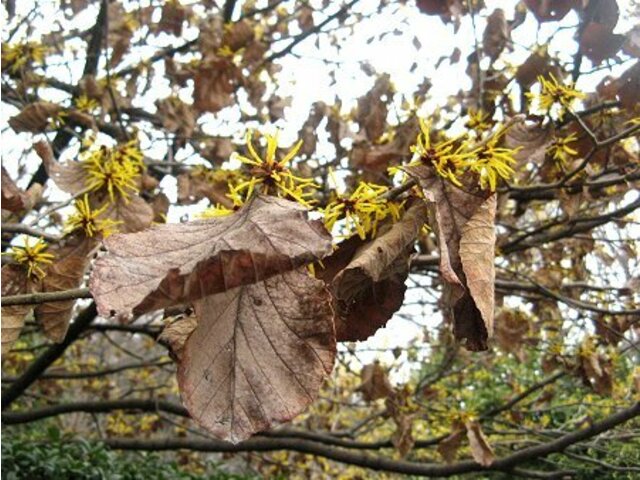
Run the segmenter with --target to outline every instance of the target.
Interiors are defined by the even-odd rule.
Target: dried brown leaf
[[[446,463],[452,463],[456,459],[457,453],[462,444],[466,429],[462,423],[455,423],[452,433],[440,442],[437,448],[438,452],[443,458]]]
[[[363,367],[360,374],[361,380],[361,384],[356,390],[361,393],[363,398],[366,402],[370,402],[393,395],[394,389],[389,380],[386,372],[377,361]]]
[[[472,455],[475,461],[484,466],[490,466],[495,460],[495,455],[484,434],[479,423],[472,421],[465,422],[466,429]]]
[[[380,234],[374,240],[367,243],[356,237],[341,243],[333,254],[322,262],[318,275],[330,285],[334,298],[337,313],[336,328],[339,341],[352,341],[365,340],[383,326],[402,305],[406,288],[404,283],[408,275],[409,265],[409,255],[418,234],[426,219],[427,213],[426,206],[420,201],[414,203],[399,221],[382,229]]]
[[[229,59],[216,57],[209,58],[200,64],[194,74],[194,89],[193,94],[194,106],[198,112],[210,112],[215,113],[224,108],[234,103],[233,93],[238,86],[241,79],[241,71]]]
[[[82,234],[75,234],[66,238],[61,243],[51,247],[48,252],[55,256],[54,261],[46,270],[46,274],[41,283],[41,291],[46,292],[64,291],[80,287],[90,260],[91,255],[97,247],[99,242],[97,238],[86,237]],[[54,342],[62,342],[66,335],[74,306],[75,300],[64,301],[39,304],[35,309],[36,320],[42,325],[45,335]]]
[[[606,25],[599,23],[591,22],[585,28],[580,38],[580,51],[596,65],[599,65],[603,60],[611,58],[615,56],[622,46],[625,40],[624,35],[614,34],[611,28]]]
[[[335,356],[335,340],[329,294],[321,282],[311,277],[303,270],[273,276],[262,282],[243,286],[203,298],[195,302],[198,325],[186,342],[178,372],[178,379],[183,401],[194,420],[218,438],[237,443],[256,433],[293,418],[303,411],[316,398],[324,378],[331,372]]]
[[[154,210],[147,202],[137,195],[132,195],[128,198],[118,197],[113,201],[109,201],[107,194],[98,194],[91,197],[91,202],[94,208],[98,208],[107,203],[108,205],[102,216],[118,223],[117,228],[120,232],[127,233],[138,232],[145,229],[151,225],[154,218]]]
[[[487,19],[487,25],[483,35],[483,51],[494,61],[498,58],[510,40],[510,30],[503,9],[497,8],[491,13]]]
[[[39,133],[45,130],[49,123],[50,118],[58,113],[63,108],[54,103],[43,101],[38,101],[29,104],[23,108],[19,114],[10,118],[8,122],[12,129],[17,133],[24,132]]]
[[[258,196],[233,215],[182,224],[161,225],[133,234],[118,234],[105,239],[107,253],[98,259],[91,276],[90,287],[101,314],[106,315],[113,312],[124,317],[198,299],[204,296],[263,280],[273,275],[291,270],[322,257],[331,251],[330,237],[320,222],[307,220],[307,211],[298,204],[282,199]]]
[[[541,22],[558,21],[565,17],[572,8],[577,5],[576,0],[524,0],[525,4],[532,12],[538,21]]]
[[[1,307],[1,334],[2,352],[3,356],[9,352],[14,342],[18,339],[24,325],[25,318],[33,309],[33,305],[15,305]],[[34,287],[28,279],[27,272],[22,266],[15,264],[7,264],[1,268],[1,293],[3,297],[5,296],[22,294],[32,292]]]
[[[407,173],[416,179],[422,188],[429,205],[431,223],[437,236],[440,253],[440,272],[444,281],[442,301],[445,319],[453,324],[453,329],[456,339],[465,341],[466,348],[473,351],[488,349],[487,341],[493,330],[494,290],[495,273],[494,262],[495,235],[494,224],[496,205],[496,196],[478,190],[474,187],[468,187],[464,190],[443,179],[430,167],[425,164],[406,168]],[[464,184],[471,185],[472,178],[462,178]]]
[[[175,319],[168,325],[164,328],[158,338],[158,342],[168,347],[172,356],[177,362],[181,361],[187,339],[195,329],[197,327],[198,321],[195,315],[189,315]]]
[[[56,184],[56,186],[67,193],[76,194],[82,191],[86,188],[86,172],[80,162],[71,161],[61,164],[56,161],[51,147],[48,142],[42,140],[34,143],[34,149],[41,159],[46,170],[49,176]]]
[[[28,196],[20,189],[17,186],[4,167],[2,165],[1,174],[1,208],[15,213],[22,211],[28,203]]]
[[[161,14],[161,18],[158,27],[158,31],[163,31],[172,34],[177,37],[181,36],[183,24],[187,17],[187,9],[177,1],[168,1],[164,3]]]

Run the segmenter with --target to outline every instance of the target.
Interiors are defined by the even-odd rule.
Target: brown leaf
[[[469,442],[472,455],[475,461],[484,466],[489,466],[494,462],[495,458],[493,450],[489,444],[481,428],[480,424],[474,421],[469,421],[465,423],[467,431],[467,435]]]
[[[39,133],[45,130],[49,123],[50,118],[58,113],[63,108],[58,105],[50,102],[42,101],[39,101],[26,105],[18,115],[11,117],[8,121],[9,124],[16,133],[24,132]]]
[[[536,52],[534,51],[516,71],[516,78],[522,89],[527,89],[535,83],[539,75],[546,75],[554,70],[551,59],[546,51],[540,52]]]
[[[151,203],[151,207],[153,211],[153,222],[158,223],[166,223],[166,218],[170,205],[170,201],[167,196],[163,193],[159,193],[153,197]]]
[[[362,368],[360,375],[361,379],[361,385],[355,390],[363,394],[361,395],[366,402],[371,402],[381,398],[386,398],[390,396],[394,393],[394,389],[389,380],[386,372],[379,363],[377,360],[374,363],[366,365]]]
[[[113,201],[109,201],[107,194],[99,194],[91,196],[91,201],[93,208],[98,208],[108,203],[107,208],[102,215],[104,218],[108,218],[118,223],[117,228],[120,232],[127,233],[138,232],[145,229],[151,225],[154,217],[154,210],[147,202],[137,195],[132,195],[128,198],[118,197]]]
[[[413,447],[415,443],[412,433],[413,427],[414,415],[410,413],[409,404],[409,400],[412,395],[411,390],[405,386],[404,388],[396,390],[392,394],[388,395],[385,401],[387,412],[392,418],[396,426],[396,429],[392,437],[392,442],[398,451],[401,457],[405,457]]]
[[[572,7],[576,6],[576,0],[524,0],[525,4],[532,12],[538,21],[541,22],[558,21],[565,17]]]
[[[640,60],[627,70],[617,79],[601,87],[598,87],[598,92],[609,98],[618,98],[624,108],[634,111],[640,101]]]
[[[90,287],[100,314],[107,315],[112,311],[124,317],[198,299],[204,296],[263,280],[273,275],[291,270],[322,257],[331,251],[330,236],[319,221],[309,221],[305,209],[297,204],[283,199],[258,196],[240,210],[229,216],[181,224],[160,225],[136,234],[117,234],[105,239],[107,253],[97,260],[91,276]]]
[[[9,352],[14,342],[18,339],[24,325],[25,318],[33,309],[33,305],[14,305],[1,307],[1,332],[2,354],[4,356]],[[21,266],[17,264],[7,264],[1,268],[1,293],[3,297],[13,295],[23,294],[32,292],[34,286],[29,282],[26,270]]]
[[[590,352],[587,354],[580,355],[579,360],[578,370],[582,377],[584,384],[593,389],[597,394],[605,396],[611,396],[613,389],[613,378],[612,374],[613,364],[612,360],[596,352]]]
[[[181,36],[183,24],[186,19],[187,9],[177,1],[166,1],[163,6],[160,21],[158,25],[158,31],[163,31],[172,34],[177,37]]]
[[[483,35],[483,49],[493,62],[498,58],[510,40],[510,32],[503,9],[496,8],[487,19],[487,25]]]
[[[334,307],[338,315],[336,322],[337,337],[339,341],[356,341],[365,340],[383,326],[402,305],[406,288],[404,283],[408,275],[409,256],[418,233],[426,219],[426,207],[421,201],[413,204],[407,211],[401,220],[387,227],[372,241],[366,243],[356,236],[342,242],[331,256],[322,261],[322,265],[318,267],[318,276],[329,284],[334,297]]]
[[[230,138],[222,137],[218,137],[214,138],[206,138],[200,145],[199,153],[213,165],[217,166],[228,160],[231,155],[235,150],[235,147]]]
[[[462,444],[466,429],[464,425],[457,421],[454,425],[452,433],[440,442],[437,448],[438,452],[443,458],[446,463],[452,463],[456,459],[457,453]]]
[[[22,211],[26,206],[28,202],[28,197],[21,189],[20,190],[2,165],[1,172],[1,208],[15,213]]]
[[[86,189],[86,172],[80,162],[71,161],[61,164],[56,161],[51,147],[48,142],[42,140],[34,143],[34,149],[41,159],[46,170],[49,176],[56,184],[56,186],[67,193],[76,194]]]
[[[194,302],[199,324],[186,342],[177,374],[183,402],[196,422],[220,439],[237,443],[256,433],[292,419],[304,410],[317,396],[323,380],[332,370],[336,349],[329,294],[321,282],[311,277],[303,270],[274,276],[262,282],[244,286],[206,297]]]
[[[506,352],[515,354],[521,360],[523,360],[522,352],[522,348],[525,344],[525,336],[530,332],[530,326],[525,314],[517,310],[505,309],[497,315],[495,323],[496,327],[495,334],[496,340],[501,349]]]
[[[376,141],[385,131],[388,109],[387,111],[387,102],[391,101],[393,92],[389,74],[384,74],[378,78],[370,91],[365,95],[358,99],[358,108],[357,121],[364,130],[369,141]]]
[[[194,74],[194,89],[193,94],[194,106],[198,112],[202,112],[206,111],[215,113],[224,108],[233,104],[235,101],[232,94],[238,86],[241,78],[241,72],[229,59],[216,57],[214,56],[207,59],[200,64]]]
[[[74,289],[81,286],[92,253],[97,247],[99,242],[97,238],[86,237],[82,234],[76,234],[66,238],[60,243],[49,248],[49,252],[55,255],[54,261],[46,270],[46,274],[41,283],[41,292],[53,292]],[[63,341],[66,335],[75,302],[75,300],[64,301],[39,304],[35,309],[35,318],[42,325],[45,335],[51,340],[58,343]]]
[[[314,26],[313,14],[314,10],[307,4],[303,4],[303,6],[299,10],[297,16],[298,24],[301,31],[305,32],[313,28]]]
[[[212,204],[219,203],[226,206],[231,207],[232,203],[226,195],[228,191],[228,178],[223,176],[219,178],[213,178],[212,176],[204,174],[200,171],[195,170],[177,175],[177,200],[179,205],[188,205],[196,203],[206,197]]]
[[[184,145],[184,140],[191,137],[196,127],[196,120],[192,106],[185,103],[178,98],[173,96],[160,100],[156,101],[157,113],[162,120],[163,125],[168,131],[176,133],[181,138]]]
[[[164,328],[158,338],[158,342],[168,347],[172,356],[176,362],[181,362],[186,342],[191,333],[196,329],[198,321],[195,315],[189,315],[187,316],[177,318]]]
[[[456,339],[465,341],[466,348],[473,351],[487,350],[487,341],[493,330],[494,288],[495,273],[494,262],[495,235],[494,224],[496,205],[496,194],[491,195],[471,187],[464,190],[443,179],[430,166],[424,165],[405,168],[407,173],[418,181],[429,204],[431,223],[437,236],[440,253],[440,272],[444,281],[442,298],[445,319],[453,324],[453,328]],[[468,186],[473,178],[461,178]]]
[[[603,24],[592,22],[585,27],[580,38],[580,51],[596,65],[599,65],[603,60],[614,57],[623,45],[625,39],[624,35],[614,34],[611,28]]]

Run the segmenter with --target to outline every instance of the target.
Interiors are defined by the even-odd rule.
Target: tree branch
[[[61,343],[52,345],[28,367],[26,371],[2,393],[1,404],[2,402],[2,410],[6,409],[30,387],[59,357],[63,355],[66,350],[80,335],[90,323],[94,320],[97,315],[96,305],[92,302],[90,306],[81,311],[70,326],[65,338]]]

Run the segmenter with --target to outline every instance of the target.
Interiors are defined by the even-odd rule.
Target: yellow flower
[[[399,209],[395,206],[391,209],[382,195],[388,191],[387,187],[361,181],[357,188],[348,196],[338,196],[323,209],[325,226],[330,232],[338,220],[344,217],[346,221],[345,227],[349,234],[355,230],[361,239],[365,239],[368,233],[375,235],[379,222],[390,214],[397,219],[399,215]]]
[[[515,163],[513,156],[516,150],[496,146],[503,132],[498,132],[480,148],[473,151],[473,157],[465,163],[471,172],[472,171],[479,175],[479,184],[482,189],[489,189],[492,193],[496,190],[499,177],[506,180],[513,175],[514,171],[511,165]]]
[[[83,198],[75,201],[75,206],[76,212],[71,215],[67,220],[67,224],[66,228],[67,232],[71,232],[81,228],[87,237],[92,237],[95,235],[101,235],[105,238],[113,233],[117,224],[122,222],[117,222],[110,219],[99,219],[98,217],[105,212],[108,206],[107,204],[97,209],[92,210],[88,200],[88,195],[85,194]]]
[[[411,151],[420,157],[416,160],[412,161],[408,166],[421,165],[426,165],[434,168],[437,174],[458,186],[463,186],[457,177],[463,173],[465,159],[469,157],[470,153],[463,151],[464,146],[459,137],[452,139],[447,139],[434,143],[431,139],[431,122],[419,119],[421,131],[417,138],[417,144],[411,147]]]
[[[53,263],[54,255],[46,252],[48,245],[43,239],[39,239],[31,246],[29,237],[25,237],[24,246],[13,246],[8,254],[18,263],[26,267],[28,276],[37,279],[41,279],[46,275],[41,266]]]
[[[78,97],[75,101],[75,106],[77,110],[89,113],[92,113],[100,107],[100,105],[98,101],[94,99],[90,98],[83,94]]]
[[[267,143],[263,158],[258,154],[252,143],[252,131],[248,131],[246,135],[246,143],[249,153],[249,157],[241,155],[236,153],[235,158],[241,162],[251,167],[250,171],[251,179],[240,183],[234,187],[232,194],[247,196],[246,192],[254,189],[264,194],[271,195],[292,199],[309,208],[311,200],[309,200],[317,186],[312,179],[299,177],[293,174],[288,165],[296,155],[302,144],[301,140],[279,160],[276,159],[278,144],[278,134],[265,136]]]
[[[12,73],[16,73],[23,67],[30,63],[34,63],[43,64],[47,50],[45,46],[37,42],[25,42],[14,44],[2,44],[2,71],[8,69]]]
[[[482,110],[483,109],[478,110],[470,109],[468,113],[469,119],[465,124],[465,127],[471,130],[475,130],[478,135],[483,132],[490,129],[492,125],[492,121],[490,115]]]
[[[111,149],[104,146],[87,153],[82,161],[82,165],[87,172],[86,187],[89,191],[107,190],[111,202],[115,201],[115,194],[119,195],[126,201],[131,193],[138,191],[136,180],[144,168],[143,155],[134,140]]]
[[[563,165],[565,164],[569,157],[574,156],[578,154],[577,150],[576,150],[569,145],[575,142],[579,139],[575,133],[573,133],[563,138],[555,137],[552,143],[547,148],[546,152],[553,157],[554,160]]]
[[[550,73],[548,79],[541,75],[537,77],[541,85],[541,91],[539,94],[527,93],[526,96],[533,100],[537,100],[538,107],[549,114],[554,106],[559,106],[558,117],[560,120],[564,113],[564,109],[570,108],[575,101],[586,97],[583,93],[578,91],[571,85],[566,86],[561,83]]]

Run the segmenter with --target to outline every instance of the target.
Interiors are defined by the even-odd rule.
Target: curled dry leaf
[[[183,24],[187,17],[187,9],[177,1],[166,1],[163,6],[160,21],[158,25],[158,31],[166,32],[178,37],[181,36]]]
[[[182,360],[185,345],[188,338],[195,329],[197,325],[198,321],[195,315],[190,315],[177,317],[168,325],[164,328],[158,338],[158,342],[166,346],[170,351],[171,356],[178,362]]]
[[[577,6],[576,0],[524,0],[525,4],[534,15],[539,22],[559,21],[566,16],[573,6]]]
[[[41,159],[46,170],[49,176],[56,184],[56,186],[67,193],[76,194],[84,190],[85,188],[86,173],[79,162],[68,162],[62,165],[56,161],[50,145],[46,141],[40,140],[34,144],[34,149]]]
[[[640,101],[640,62],[637,62],[627,70],[617,79],[606,79],[602,84],[597,87],[598,93],[605,98],[618,99],[623,107],[632,111],[635,109]]]
[[[395,391],[388,378],[387,374],[378,361],[375,361],[374,363],[366,365],[362,368],[360,375],[361,379],[361,384],[356,390],[361,393],[363,398],[367,402],[371,402],[382,398],[386,398],[392,395]]]
[[[234,103],[233,93],[237,88],[242,77],[239,68],[228,59],[219,57],[211,56],[200,64],[194,74],[194,89],[193,94],[194,106],[198,112],[208,112],[215,113],[224,108]]]
[[[12,347],[13,343],[17,340],[24,325],[25,318],[34,309],[33,305],[14,305],[1,307],[1,333],[2,355],[6,355]],[[29,281],[26,270],[22,266],[15,264],[7,264],[1,268],[1,293],[3,297],[7,296],[33,292],[35,286]]]
[[[406,168],[407,173],[418,181],[429,203],[429,213],[432,225],[437,236],[440,253],[440,272],[445,282],[443,288],[443,307],[445,319],[452,323],[456,339],[465,341],[466,348],[473,351],[487,350],[487,341],[493,330],[495,269],[494,265],[495,237],[494,222],[496,210],[496,196],[470,188],[464,190],[443,179],[426,164]]]
[[[95,237],[87,237],[82,234],[75,234],[66,238],[59,244],[52,246],[49,250],[55,257],[54,261],[46,270],[46,274],[41,283],[41,292],[53,292],[74,289],[81,286],[91,256],[100,241]],[[66,335],[74,306],[75,300],[62,301],[39,304],[35,309],[36,320],[42,325],[45,335],[54,342],[62,342]]]
[[[426,207],[422,201],[417,201],[409,208],[400,221],[385,227],[373,241],[367,242],[361,240],[356,235],[342,242],[331,256],[322,261],[322,265],[318,267],[318,276],[329,284],[333,294],[337,316],[336,321],[337,336],[339,341],[354,341],[365,340],[383,326],[402,305],[406,288],[404,284],[409,272],[409,256],[416,238],[427,217]]]
[[[332,370],[336,349],[330,295],[321,282],[309,276],[306,270],[289,272],[271,277],[261,282],[243,286],[197,300],[194,305],[199,324],[186,341],[178,371],[178,379],[183,401],[195,421],[219,438],[237,443],[258,432],[294,418],[315,400],[324,379]]]
[[[585,28],[580,38],[580,51],[596,65],[599,65],[603,60],[611,58],[615,56],[622,46],[625,40],[625,36],[613,33],[612,28],[606,25],[599,23],[591,22]]]
[[[384,74],[378,78],[370,91],[365,95],[358,99],[358,110],[357,121],[366,134],[367,138],[371,141],[376,141],[385,131],[388,109],[387,111],[387,102],[391,101],[393,92],[389,74]]]
[[[524,357],[525,336],[530,333],[530,327],[529,322],[525,314],[521,311],[509,309],[503,309],[496,317],[496,328],[495,335],[497,343],[503,351],[514,354],[522,361]]]
[[[495,455],[492,448],[489,444],[481,428],[480,424],[474,421],[469,421],[465,423],[472,456],[476,462],[484,466],[490,466],[495,460]]]
[[[441,441],[439,443],[437,449],[438,453],[442,456],[446,463],[453,463],[457,456],[457,453],[462,444],[463,439],[465,434],[466,428],[460,421],[456,421],[453,426],[451,434]]]
[[[20,189],[17,186],[4,167],[2,165],[1,172],[1,208],[15,213],[22,211],[28,203],[28,196]]]
[[[201,297],[265,279],[273,275],[291,270],[322,257],[331,251],[330,236],[319,221],[308,221],[306,210],[296,203],[272,197],[257,196],[233,215],[182,224],[160,225],[139,233],[113,235],[104,241],[108,252],[97,260],[90,281],[90,287],[101,315],[117,314],[124,317],[195,300]]]
[[[483,35],[483,49],[493,62],[498,58],[510,40],[510,29],[505,16],[504,9],[496,8],[487,19],[487,25]]]
[[[10,118],[8,122],[12,129],[17,133],[24,132],[39,133],[45,130],[49,123],[50,118],[62,110],[62,107],[54,103],[43,101],[39,101],[26,105],[19,114]]]
[[[162,120],[163,125],[168,131],[176,133],[181,139],[181,143],[184,145],[186,139],[191,137],[196,127],[196,120],[192,106],[184,102],[177,97],[169,97],[164,99],[156,101],[157,113]]]

